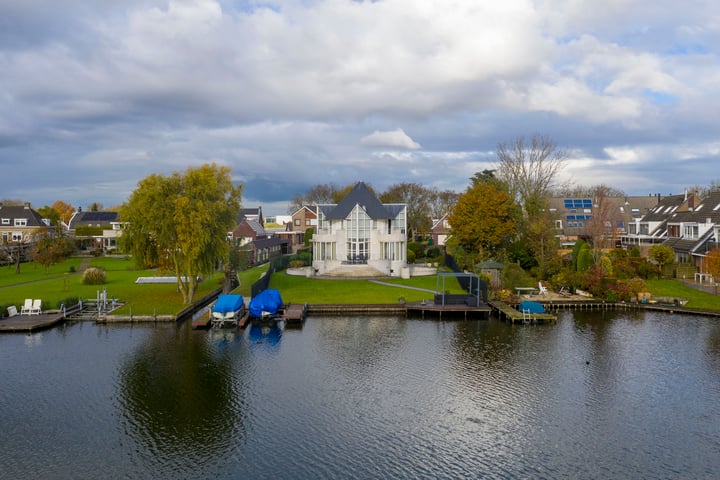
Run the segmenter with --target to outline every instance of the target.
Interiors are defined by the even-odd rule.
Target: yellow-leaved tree
[[[182,294],[184,303],[191,303],[195,294],[198,276],[212,273],[218,264],[227,260],[230,251],[226,233],[234,228],[240,208],[242,185],[233,185],[229,168],[206,164],[196,168],[190,167],[183,173],[176,172],[169,176],[153,174],[140,181],[128,200],[120,209],[121,220],[127,225],[120,240],[125,249],[131,252],[139,268],[159,267],[175,272],[178,288]]]

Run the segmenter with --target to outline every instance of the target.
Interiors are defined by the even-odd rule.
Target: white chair
[[[10,317],[17,316],[18,314],[17,308],[13,305],[7,307],[8,315]]]
[[[31,314],[32,307],[33,303],[33,299],[25,299],[24,305],[21,307],[21,311],[20,314],[23,315],[27,315]]]
[[[543,296],[547,295],[548,291],[548,289],[542,285],[542,281],[538,283],[539,287],[539,291]]]
[[[42,299],[36,299],[32,302],[32,306],[30,312],[31,315],[38,315],[42,313],[41,308]]]

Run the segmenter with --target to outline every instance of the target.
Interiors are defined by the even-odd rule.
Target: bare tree
[[[497,149],[498,164],[495,170],[497,178],[506,183],[509,193],[521,206],[526,216],[543,208],[543,202],[550,194],[555,185],[558,174],[565,164],[567,158],[565,152],[557,147],[554,141],[543,135],[533,135],[528,142],[522,135],[511,142],[498,144]]]
[[[337,203],[336,201],[337,193],[341,190],[335,183],[329,183],[327,184],[319,184],[312,187],[304,194],[297,193],[293,197],[288,207],[288,213],[294,213],[305,205],[322,204],[328,204]]]

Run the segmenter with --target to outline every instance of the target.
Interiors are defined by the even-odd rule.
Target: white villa
[[[363,182],[358,182],[339,204],[317,204],[317,226],[312,238],[313,252],[313,267],[316,275],[359,276],[410,276],[406,262],[407,240],[406,232],[407,216],[407,204],[382,204]]]

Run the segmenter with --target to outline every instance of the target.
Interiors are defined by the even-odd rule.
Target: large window
[[[372,229],[373,221],[359,205],[356,205],[348,216],[345,221],[347,244],[347,250],[348,260],[352,263],[365,263],[369,257],[369,242]]]
[[[332,260],[336,259],[336,242],[318,242],[314,244],[314,259],[319,260]]]
[[[381,242],[381,259],[386,260],[396,261],[400,261],[404,260],[405,246],[404,242]]]
[[[694,239],[698,238],[699,230],[698,225],[686,225],[684,229],[685,231],[684,237]]]
[[[16,218],[14,222],[14,226],[27,226],[27,219],[23,218]]]

